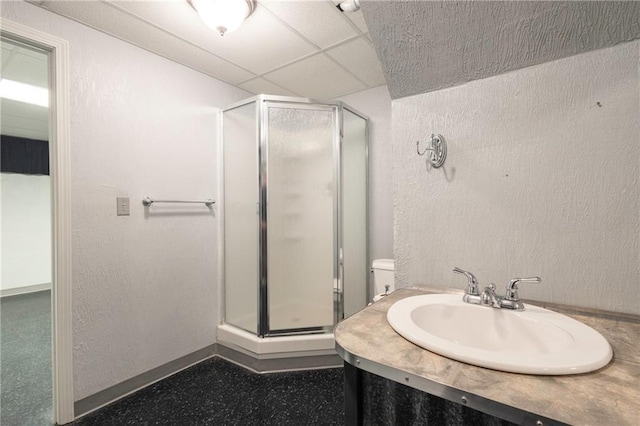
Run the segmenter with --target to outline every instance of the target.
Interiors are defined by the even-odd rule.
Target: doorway
[[[69,138],[68,41],[0,17],[0,34],[2,41],[1,95],[2,109],[2,230],[2,276],[0,325],[2,329],[0,359],[2,374],[2,424],[64,424],[73,420],[73,396],[71,306],[71,235],[69,181]],[[35,115],[26,115],[27,110],[36,111]]]
[[[1,42],[0,116],[0,166],[1,246],[2,267],[0,278],[0,403],[2,409],[2,421],[8,424],[53,424],[51,324],[51,266],[52,262],[51,243],[51,188],[49,160],[48,52],[2,36]]]

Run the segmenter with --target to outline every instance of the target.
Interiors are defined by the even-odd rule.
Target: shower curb
[[[251,371],[255,373],[262,374],[281,372],[330,368],[343,368],[343,360],[335,351],[331,354],[308,355],[264,358],[257,354],[249,354],[225,342],[219,342],[217,349],[217,356]]]

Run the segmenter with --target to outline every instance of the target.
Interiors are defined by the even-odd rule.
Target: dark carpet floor
[[[343,403],[344,401],[342,368],[258,375],[219,358],[214,358],[191,367],[82,418],[73,423],[79,425],[337,425],[344,423]],[[52,424],[51,333],[50,291],[1,298],[0,314],[0,425],[5,426],[46,426]]]
[[[51,291],[42,291],[33,293],[4,297],[0,299],[0,424],[8,426],[36,426],[53,424],[52,401],[51,303]]]
[[[203,362],[148,387],[74,422],[77,425],[297,425],[338,425],[344,423],[343,404],[344,400],[342,368],[258,375],[219,358],[215,358]]]

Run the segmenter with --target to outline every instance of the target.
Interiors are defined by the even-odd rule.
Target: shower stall
[[[223,273],[224,304],[223,325],[248,333],[261,340],[276,339],[280,336],[318,338],[318,333],[331,337],[334,325],[340,320],[364,307],[368,299],[367,206],[368,118],[343,103],[314,102],[308,99],[261,95],[233,105],[222,112],[223,198]]]

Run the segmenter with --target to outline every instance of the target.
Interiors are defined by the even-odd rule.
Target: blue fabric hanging
[[[0,168],[1,172],[41,175],[49,175],[49,152],[48,141],[1,135],[0,140]]]

